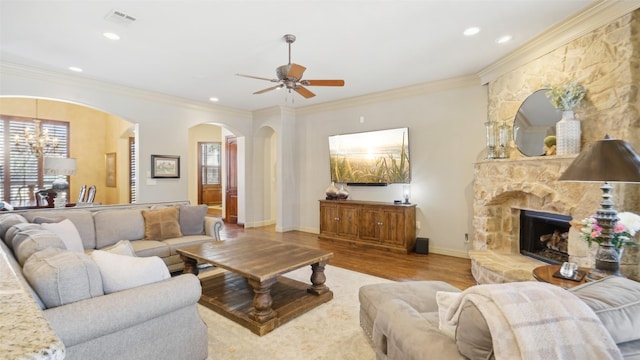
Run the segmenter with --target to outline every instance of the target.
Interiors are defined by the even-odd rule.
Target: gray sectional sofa
[[[473,286],[463,292],[449,284],[438,281],[423,281],[366,285],[359,292],[361,326],[372,342],[378,360],[389,359],[439,359],[562,358],[640,360],[640,283],[621,277],[611,276],[601,280],[584,284],[567,290],[546,283],[522,282]],[[518,331],[532,343],[519,343],[520,350],[511,342]],[[557,342],[547,346],[554,351],[545,353],[545,340]],[[545,325],[550,325],[551,333],[540,333]],[[456,314],[454,324],[445,321],[452,314]],[[509,356],[498,356],[506,350],[514,352]],[[502,323],[510,323],[514,328],[501,327]],[[454,307],[455,313],[449,313],[449,307]],[[565,353],[559,357],[556,351]],[[501,335],[494,336],[494,330]],[[493,297],[486,294],[499,294]]]
[[[0,351],[13,358],[66,359],[207,359],[207,327],[200,317],[197,305],[202,290],[198,278],[190,274],[169,276],[169,269],[173,272],[182,269],[182,264],[175,250],[180,247],[217,240],[222,223],[219,219],[202,216],[202,207],[189,206],[188,202],[163,203],[20,211],[16,212],[0,212],[0,269],[3,277],[0,283],[0,314],[0,327],[8,331],[0,347]],[[111,252],[122,240],[136,252],[125,258],[144,263],[144,270],[154,272],[151,281],[125,289],[108,291],[94,255]],[[158,240],[144,238],[151,233],[148,227],[153,215],[167,211],[147,211],[179,208],[185,218],[180,217],[178,236]],[[39,228],[36,223],[50,223],[67,218],[75,225],[85,251],[71,251],[59,235]],[[125,268],[118,270],[118,276],[137,278],[137,270]],[[165,235],[177,231],[174,220],[172,229],[164,223],[153,228],[171,229]]]

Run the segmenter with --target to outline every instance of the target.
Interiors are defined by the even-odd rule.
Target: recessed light
[[[463,33],[466,36],[470,36],[478,34],[480,32],[480,28],[478,27],[470,27],[466,29],[465,29]]]
[[[83,70],[84,69],[75,66],[71,66],[67,68],[70,70],[76,72],[82,72]]]
[[[497,39],[496,38],[496,43],[501,44],[503,44],[509,42],[512,38],[512,36],[510,35],[505,35],[503,36],[502,36]]]
[[[209,101],[213,102],[217,102],[220,100],[216,97],[211,97],[210,96]]]
[[[120,38],[120,36],[114,33],[110,32],[106,32],[102,34],[102,35],[108,39],[113,40],[119,40]]]

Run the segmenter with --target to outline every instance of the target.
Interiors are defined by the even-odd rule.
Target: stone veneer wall
[[[561,83],[574,78],[587,88],[586,100],[575,110],[576,118],[582,120],[582,146],[603,138],[605,134],[628,141],[635,149],[640,150],[640,10],[636,10],[599,29],[496,79],[489,84],[489,119],[511,125],[518,109],[527,96],[549,84]],[[518,253],[519,209],[529,209],[569,215],[576,221],[595,213],[601,200],[600,184],[556,182],[559,176],[575,156],[532,157],[526,158],[516,149],[512,147],[508,159],[483,161],[475,164],[474,201],[474,218],[475,238],[473,244],[473,250],[487,249]],[[640,213],[640,184],[615,184],[613,201],[617,210]],[[570,231],[569,250],[571,260],[583,266],[592,266],[595,247],[588,249],[586,243],[579,238],[575,225]],[[626,249],[622,261],[622,272],[629,277],[640,279],[640,256],[637,249]]]

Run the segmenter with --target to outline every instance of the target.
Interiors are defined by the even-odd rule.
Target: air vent
[[[120,11],[115,10],[111,10],[105,17],[106,20],[115,23],[125,25],[129,25],[136,21],[136,18],[133,16]]]

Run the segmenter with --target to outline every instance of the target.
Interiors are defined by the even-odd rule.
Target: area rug
[[[282,325],[264,336],[258,336],[247,329],[198,304],[200,313],[208,327],[208,343],[209,359],[236,359],[241,360],[263,359],[268,360],[319,359],[346,360],[375,359],[375,354],[359,324],[359,311],[358,290],[362,285],[392,282],[388,280],[332,266],[326,266],[325,273],[327,278],[326,285],[335,293],[332,300],[317,307]],[[287,277],[300,281],[309,282],[311,271],[309,266],[286,274]]]

